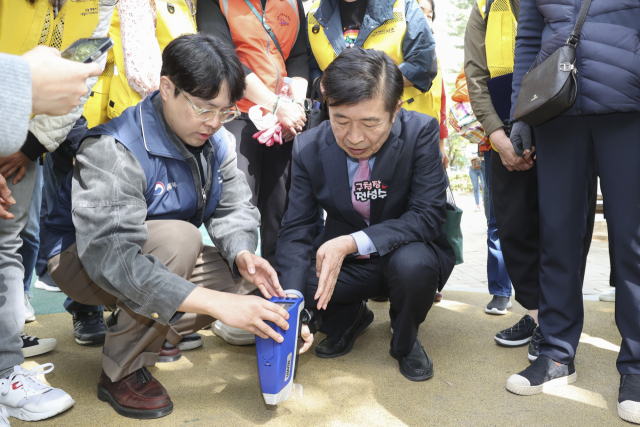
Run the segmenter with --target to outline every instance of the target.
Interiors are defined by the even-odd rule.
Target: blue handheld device
[[[287,400],[292,390],[298,352],[298,337],[300,333],[300,316],[304,306],[304,299],[300,292],[293,290],[286,290],[286,294],[296,294],[300,298],[288,298],[272,297],[270,301],[282,306],[289,314],[289,329],[285,331],[278,326],[270,322],[265,322],[284,338],[283,343],[278,343],[271,338],[263,339],[256,336],[256,347],[260,384],[265,402],[271,406]]]

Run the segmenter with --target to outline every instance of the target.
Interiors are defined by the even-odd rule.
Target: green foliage
[[[454,13],[448,13],[449,27],[448,35],[461,39],[460,45],[456,48],[463,48],[464,36],[468,19],[470,14],[471,9],[476,0],[451,0],[451,3],[454,7]]]
[[[470,178],[466,170],[464,170],[454,175],[450,175],[449,180],[450,178],[450,184],[452,191],[457,192],[469,192],[473,191],[473,186]]]
[[[468,141],[456,134],[454,129],[447,123],[448,128],[449,132],[449,136],[445,145],[445,149],[450,162],[448,166],[452,167],[456,166],[460,169],[465,168],[466,160],[464,155],[464,151],[468,143]]]
[[[452,7],[447,14],[447,35],[454,40],[455,48],[462,50],[464,49],[464,37],[468,20],[473,4],[475,4],[476,0],[449,0]],[[457,69],[446,70],[451,73],[457,73],[461,70]],[[453,92],[452,87],[447,87],[448,92]],[[452,86],[454,82],[446,82],[451,86]]]

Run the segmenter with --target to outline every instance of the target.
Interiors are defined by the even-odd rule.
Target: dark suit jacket
[[[283,289],[296,289],[305,293],[312,260],[318,247],[329,239],[363,230],[377,247],[377,255],[384,256],[409,242],[423,242],[433,248],[440,262],[440,288],[446,282],[455,264],[455,254],[441,228],[446,218],[446,195],[447,181],[439,148],[439,126],[437,120],[426,115],[402,110],[397,116],[388,139],[378,152],[371,174],[371,181],[380,180],[386,187],[386,197],[370,201],[370,226],[352,208],[346,154],[337,144],[329,120],[297,137],[294,143],[288,210],[284,216],[277,243],[276,266]],[[316,237],[316,228],[318,205],[327,212],[325,232]]]

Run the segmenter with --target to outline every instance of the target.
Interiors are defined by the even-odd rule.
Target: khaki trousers
[[[102,366],[108,377],[115,382],[140,368],[154,366],[162,346],[165,340],[175,345],[185,336],[196,332],[216,320],[209,316],[190,313],[185,313],[174,325],[163,325],[149,318],[137,314],[115,296],[104,290],[89,277],[78,257],[76,243],[66,250],[48,260],[48,269],[53,280],[63,292],[77,302],[90,305],[116,305],[120,310],[117,319],[117,324],[108,329],[103,350]],[[159,220],[146,222],[149,237],[141,253],[154,255],[172,272],[199,286],[218,291],[240,294],[248,294],[257,289],[254,285],[242,279],[234,280],[232,273],[226,261],[214,246],[203,246],[201,234],[198,229],[187,221],[167,220]]]

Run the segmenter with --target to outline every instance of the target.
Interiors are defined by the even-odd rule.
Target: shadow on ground
[[[117,415],[108,405],[97,400],[96,388],[100,370],[101,348],[78,347],[73,340],[70,316],[64,313],[38,316],[38,321],[25,327],[27,334],[58,338],[59,346],[53,353],[28,360],[24,366],[29,369],[39,363],[53,362],[57,369],[46,377],[49,383],[70,393],[76,401],[74,408],[58,417],[38,423],[38,426],[83,426],[94,425],[117,426],[145,425],[152,426],[339,426],[350,425],[383,426],[407,425],[416,426],[609,426],[626,424],[617,417],[616,407],[619,378],[615,365],[620,338],[613,320],[613,303],[585,301],[586,318],[583,337],[576,362],[578,380],[574,385],[556,389],[551,393],[522,398],[506,391],[504,385],[508,377],[528,366],[526,346],[514,349],[498,347],[491,338],[497,331],[515,323],[525,311],[517,303],[507,316],[487,316],[483,310],[489,296],[484,294],[448,291],[444,288],[445,300],[433,308],[418,336],[434,361],[436,375],[427,382],[412,383],[400,375],[396,361],[388,355],[390,334],[387,303],[369,303],[376,316],[373,324],[357,341],[351,353],[338,359],[318,359],[311,352],[301,358],[296,381],[303,386],[304,396],[270,408],[265,405],[259,387],[254,347],[231,347],[208,331],[203,331],[205,342],[203,348],[184,353],[181,360],[172,364],[159,365],[151,370],[168,390],[174,403],[174,412],[165,418],[147,421],[125,419]],[[11,418],[12,427],[26,424]]]

